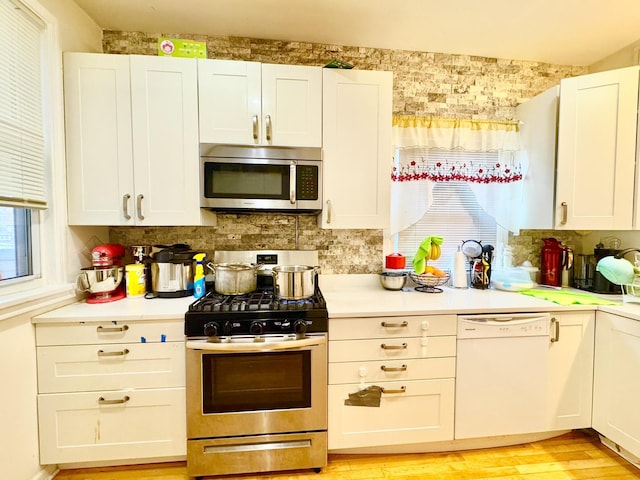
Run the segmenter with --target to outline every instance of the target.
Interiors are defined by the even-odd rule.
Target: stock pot
[[[255,291],[257,286],[257,271],[262,265],[249,263],[221,263],[217,264],[208,264],[209,267],[215,271],[215,282],[214,287],[216,292],[225,295],[237,295],[249,293]]]
[[[316,275],[319,267],[308,266],[304,265],[286,265],[284,266],[277,266],[273,267],[272,271],[275,294],[278,298],[289,300],[300,300],[309,298],[314,295],[315,289]]]

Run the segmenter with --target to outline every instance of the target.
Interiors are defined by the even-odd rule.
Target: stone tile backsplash
[[[209,58],[323,66],[334,58],[347,62],[359,69],[394,71],[393,113],[399,115],[410,115],[499,120],[513,120],[515,106],[558,83],[560,79],[587,73],[586,67],[554,65],[528,61],[426,52],[405,51],[221,36],[206,36],[186,34],[104,31],[103,44],[104,53],[157,55],[157,38],[166,37],[206,41]],[[218,215],[217,227],[111,227],[109,240],[127,245],[188,243],[192,248],[210,253],[215,250],[268,249],[318,249],[321,269],[326,273],[376,273],[383,268],[383,232],[379,230],[326,230],[319,228],[315,216],[266,215],[261,214]],[[556,232],[522,231],[520,236],[511,236],[509,241],[514,247],[514,262],[518,264],[527,259],[538,266],[542,238],[554,236],[573,246],[580,242],[574,232]]]

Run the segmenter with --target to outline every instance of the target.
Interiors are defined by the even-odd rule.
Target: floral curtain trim
[[[460,119],[406,116],[394,116],[392,120],[393,141],[395,148],[436,148],[450,150],[460,149],[479,152],[500,151],[519,151],[519,122]]]
[[[458,161],[453,160],[430,162],[424,159],[412,160],[406,164],[393,167],[391,178],[393,182],[404,182],[426,180],[435,182],[458,181],[487,184],[492,183],[509,183],[518,181],[523,179],[522,169],[519,163],[511,164],[498,162],[491,164],[484,162]]]

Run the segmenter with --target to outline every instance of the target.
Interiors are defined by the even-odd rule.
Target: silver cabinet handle
[[[129,396],[125,396],[121,399],[108,400],[103,397],[99,397],[98,402],[101,405],[108,405],[123,404],[129,401],[130,397]]]
[[[295,162],[291,162],[290,169],[290,201],[291,205],[296,203],[296,164]]]
[[[143,216],[142,211],[142,201],[144,197],[141,193],[137,197],[137,207],[136,205],[137,211],[137,215],[140,220],[144,220],[145,217]]]
[[[131,216],[128,211],[128,203],[132,195],[128,194],[124,194],[126,195],[123,195],[123,206],[122,204],[124,218],[127,220],[131,220]]]
[[[382,327],[391,328],[400,328],[407,327],[408,325],[408,321],[404,321],[401,323],[391,323],[383,321],[382,320],[381,325]]]
[[[120,351],[107,352],[103,350],[102,349],[98,350],[97,355],[100,357],[124,356],[130,353],[130,351],[129,350],[125,348],[124,350]]]
[[[105,333],[124,332],[126,331],[130,328],[126,325],[119,326],[113,327],[105,327],[101,325],[96,328],[98,333]]]
[[[401,394],[406,393],[406,386],[401,386],[400,389],[385,389],[383,386],[381,389],[382,393],[385,394]]]
[[[257,141],[259,132],[258,129],[258,116],[256,115],[255,114],[252,118],[252,125],[253,139]]]
[[[272,124],[271,117],[270,115],[266,115],[265,119],[266,129],[266,140],[271,142],[272,138]]]
[[[554,337],[553,335],[550,340],[553,344],[554,343],[559,341],[560,331],[560,323],[555,317],[551,319],[551,326],[554,327]]]
[[[381,343],[381,348],[387,350],[392,350],[405,349],[408,347],[407,343],[403,343],[400,345],[388,345],[383,343],[382,345]]]
[[[408,367],[406,366],[408,365],[404,364],[400,367],[388,367],[384,365],[383,365],[380,367],[382,371],[387,372],[395,372],[406,371]]]
[[[568,206],[567,202],[562,202],[561,204],[562,210],[562,214],[561,225],[565,225],[567,223],[568,217]]]
[[[331,201],[329,200],[326,201],[327,211],[327,222],[325,223],[330,224],[331,222]]]

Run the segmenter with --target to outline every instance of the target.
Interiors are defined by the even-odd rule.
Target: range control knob
[[[223,325],[223,335],[226,336],[230,336],[232,331],[232,323],[229,321],[225,321],[225,322]]]
[[[215,322],[209,322],[204,325],[204,334],[207,336],[218,336],[219,332],[219,327],[217,323]]]
[[[294,332],[297,334],[305,334],[307,331],[307,324],[305,321],[301,320],[297,320],[294,324]]]
[[[264,322],[256,321],[255,321],[251,323],[249,328],[249,332],[254,335],[260,335],[264,333],[264,329],[265,327]]]

